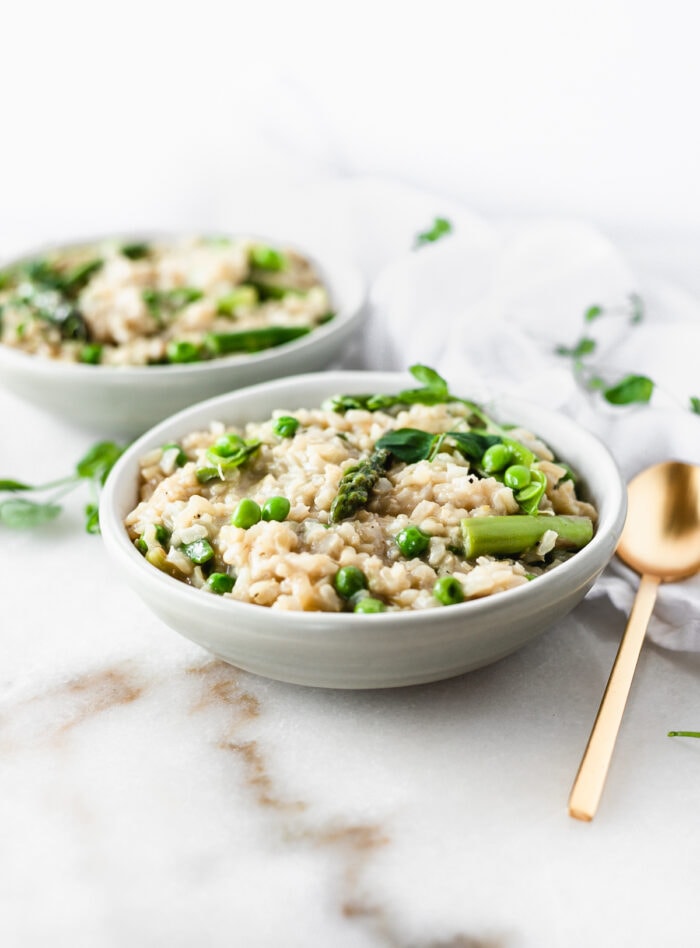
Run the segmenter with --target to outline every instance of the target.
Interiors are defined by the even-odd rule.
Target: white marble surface
[[[61,518],[35,534],[3,531],[0,547],[0,756],[0,944],[9,948],[50,945],[94,946],[337,946],[341,948],[575,948],[696,944],[700,859],[697,794],[700,777],[700,742],[670,740],[668,729],[700,727],[700,655],[645,647],[599,813],[591,825],[568,817],[566,800],[612,661],[625,618],[605,600],[586,601],[572,616],[519,653],[482,671],[434,685],[387,692],[346,693],[299,688],[260,679],[217,662],[161,625],[121,583],[113,580],[99,539],[82,533],[83,494],[75,493]],[[0,392],[0,474],[30,479],[63,475],[94,438],[68,427]]]

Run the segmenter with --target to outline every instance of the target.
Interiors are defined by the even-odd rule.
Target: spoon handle
[[[627,626],[622,637],[601,704],[569,798],[569,815],[577,819],[591,821],[595,815],[603,789],[624,710],[647,627],[655,603],[659,582],[657,577],[643,574]]]

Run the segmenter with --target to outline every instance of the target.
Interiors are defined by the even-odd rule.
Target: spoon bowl
[[[695,574],[700,568],[700,467],[671,460],[648,468],[635,477],[628,486],[628,516],[616,552],[621,559],[641,575],[657,576],[660,581],[676,581]]]
[[[616,550],[618,556],[642,576],[635,600],[569,800],[569,812],[572,817],[586,821],[592,820],[598,807],[637,662],[660,582],[676,581],[693,575],[700,570],[700,467],[670,460],[641,471],[628,485],[628,508],[627,519]]]

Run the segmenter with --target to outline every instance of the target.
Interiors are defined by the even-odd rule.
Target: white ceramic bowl
[[[0,344],[0,384],[24,399],[68,421],[85,427],[102,436],[133,437],[175,412],[215,395],[267,380],[326,367],[346,349],[364,318],[365,285],[360,271],[346,262],[309,253],[303,248],[294,247],[314,262],[321,280],[328,289],[335,318],[295,341],[251,355],[234,355],[203,362],[177,365],[133,366],[95,366],[41,358]],[[139,240],[166,239],[175,235],[134,234],[98,238],[41,248],[18,259],[4,262],[4,268],[51,251],[108,239]],[[290,242],[261,236],[260,241],[276,246],[292,246]]]
[[[235,425],[268,418],[273,410],[316,406],[335,393],[394,392],[415,382],[396,373],[334,372],[299,376],[234,392],[189,408],[155,427],[133,444],[116,465],[107,481],[100,508],[100,521],[105,544],[119,572],[166,624],[227,662],[261,675],[298,684],[344,688],[392,687],[437,680],[466,672],[494,661],[521,647],[571,610],[581,600],[614,553],[626,513],[626,491],[619,472],[607,449],[591,434],[567,418],[533,405],[507,399],[487,407],[498,417],[529,426],[579,472],[585,490],[599,509],[600,518],[593,540],[569,560],[529,584],[462,604],[419,611],[372,614],[287,612],[210,596],[171,578],[146,563],[128,537],[122,519],[136,504],[139,458],[154,447],[207,426],[212,419]]]

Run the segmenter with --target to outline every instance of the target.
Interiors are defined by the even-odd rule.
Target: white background
[[[124,2],[108,4],[69,2],[12,4],[4,11],[0,53],[0,169],[4,193],[0,208],[0,250],[11,251],[45,238],[62,238],[110,228],[206,223],[236,226],[236,200],[255,186],[273,186],[328,175],[380,174],[463,199],[477,211],[492,215],[566,214],[586,217],[611,232],[698,234],[700,227],[700,124],[696,118],[700,75],[698,6],[690,2],[528,2],[333,3],[295,2]]]

